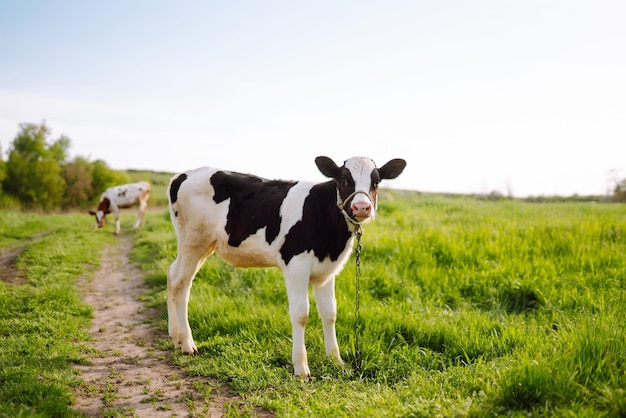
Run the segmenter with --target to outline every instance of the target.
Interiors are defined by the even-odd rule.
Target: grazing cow
[[[393,159],[378,169],[370,158],[362,157],[349,158],[340,168],[329,157],[316,157],[315,162],[321,173],[332,180],[317,184],[306,182],[270,180],[250,175],[204,167],[178,174],[171,179],[169,186],[170,214],[178,240],[178,255],[168,270],[168,329],[176,348],[181,348],[183,353],[194,354],[197,350],[188,321],[188,304],[192,280],[206,258],[215,252],[234,267],[278,267],[282,270],[286,284],[293,337],[292,358],[295,375],[306,378],[310,376],[304,338],[305,326],[309,317],[308,286],[312,285],[323,326],[326,354],[343,366],[335,333],[336,305],[334,285],[335,277],[350,256],[353,242],[353,233],[358,225],[374,217],[377,205],[377,191],[380,180],[397,178],[407,164],[403,159]]]
[[[94,229],[104,227],[107,215],[113,211],[116,223],[116,228],[115,233],[119,234],[120,230],[119,211],[120,208],[128,208],[137,205],[137,219],[133,227],[136,228],[143,225],[144,221],[145,210],[147,206],[147,202],[150,196],[151,190],[150,184],[144,181],[116,186],[106,189],[102,195],[97,210],[88,212],[92,215],[95,215],[96,221]]]

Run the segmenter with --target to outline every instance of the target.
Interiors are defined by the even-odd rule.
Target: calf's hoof
[[[309,381],[311,377],[311,375],[309,374],[295,374],[295,377],[304,381]]]
[[[309,380],[311,376],[308,366],[307,366],[295,369],[294,370],[294,375],[299,378],[305,381]]]
[[[194,342],[185,344],[179,342],[179,347],[180,345],[183,354],[189,355],[193,355],[199,352]]]

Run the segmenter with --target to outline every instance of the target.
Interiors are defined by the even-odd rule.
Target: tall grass
[[[496,414],[626,415],[625,338],[626,219],[624,206],[581,203],[528,204],[516,201],[492,202],[387,190],[382,197],[377,220],[364,227],[361,273],[361,327],[362,365],[357,375],[350,365],[342,369],[325,359],[321,326],[313,300],[306,338],[313,379],[307,383],[292,378],[290,330],[283,279],[278,269],[233,269],[214,256],[196,277],[192,292],[189,318],[201,354],[194,357],[176,356],[176,361],[191,373],[215,377],[228,383],[250,402],[290,416],[408,416],[456,415],[489,416]],[[166,269],[176,256],[176,244],[167,213],[153,215],[149,227],[140,232],[134,257],[142,265],[153,288],[147,299],[162,310],[161,326],[165,328]],[[344,360],[354,362],[355,272],[352,260],[337,279],[338,337]]]

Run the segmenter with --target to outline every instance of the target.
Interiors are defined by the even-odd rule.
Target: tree
[[[612,200],[615,202],[626,202],[626,179],[622,179],[620,182],[616,182],[616,184],[613,192],[613,196]]]
[[[49,146],[47,151],[51,157],[61,165],[65,163],[68,157],[68,152],[70,148],[71,144],[71,140],[63,135],[51,144]]]
[[[2,149],[0,146],[0,196],[4,195],[3,194],[3,191],[2,184],[6,176],[6,163],[2,157]]]
[[[68,162],[68,155],[71,144],[70,138],[62,136],[53,141],[48,141],[51,133],[44,120],[41,124],[23,123],[19,125],[20,130],[9,147],[7,162],[0,160],[0,205],[17,205],[29,208],[41,208],[46,210],[62,207],[83,207],[96,203],[105,189],[112,186],[132,182],[128,173],[111,169],[103,160],[97,160],[92,163],[86,158],[78,156]]]
[[[131,179],[128,173],[119,171],[112,170],[104,160],[97,160],[92,163],[91,170],[91,178],[92,194],[89,199],[89,201],[93,202],[98,200],[103,192],[109,187],[116,185],[123,184],[131,182]]]
[[[63,207],[84,207],[88,205],[93,196],[92,177],[91,173],[92,165],[85,157],[76,156],[74,160],[64,166],[62,174],[66,184],[65,196],[63,203]]]
[[[0,148],[0,208],[5,209],[11,208],[14,209],[19,209],[19,202],[13,197],[4,190],[3,183],[6,177],[6,163],[2,157],[3,155],[1,147]]]
[[[39,125],[28,123],[20,124],[20,131],[10,145],[6,167],[6,176],[2,184],[5,191],[14,196],[27,207],[39,207],[47,210],[61,205],[66,185],[64,180],[61,176],[61,166],[65,161],[70,144],[70,140],[64,136],[50,144],[47,141],[50,134],[49,128],[43,122]]]

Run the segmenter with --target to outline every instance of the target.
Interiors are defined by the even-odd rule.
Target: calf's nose
[[[372,206],[370,203],[366,202],[356,202],[358,203],[352,203],[351,208],[353,212],[356,217],[369,217],[371,212]]]

